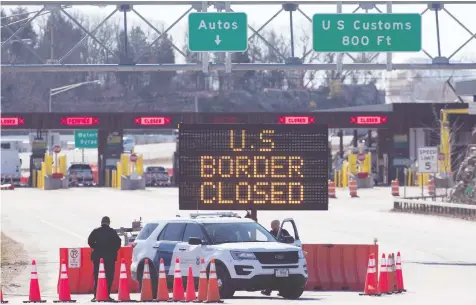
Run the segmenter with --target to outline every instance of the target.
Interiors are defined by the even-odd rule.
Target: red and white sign
[[[445,154],[441,153],[440,153],[438,157],[438,160],[443,161],[445,160]]]
[[[60,153],[61,151],[61,146],[59,145],[55,145],[53,148],[54,153]]]
[[[136,162],[138,157],[137,156],[136,154],[131,154],[130,157],[130,161],[132,162]]]
[[[279,123],[282,124],[314,124],[315,122],[315,117],[305,116],[284,116],[279,118]]]
[[[165,117],[159,116],[157,117],[136,117],[135,120],[135,124],[139,125],[148,126],[161,126],[171,124],[171,118],[169,117]]]
[[[17,126],[22,125],[24,124],[24,120],[23,118],[15,117],[3,117],[0,119],[1,121],[0,126]]]
[[[92,117],[87,116],[83,117],[67,117],[61,118],[60,122],[62,125],[75,126],[86,126],[95,125],[99,124],[99,119],[95,117]]]
[[[364,161],[366,157],[366,155],[364,154],[358,154],[357,157],[358,161]]]
[[[384,116],[354,116],[356,117],[351,117],[350,122],[351,124],[362,125],[377,125],[386,124],[388,120],[388,117]]]

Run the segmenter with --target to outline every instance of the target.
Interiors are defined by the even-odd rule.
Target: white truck
[[[18,149],[13,141],[5,141],[1,140],[1,165],[0,170],[1,184],[12,184],[17,186],[20,185],[21,175],[21,163],[22,163]]]

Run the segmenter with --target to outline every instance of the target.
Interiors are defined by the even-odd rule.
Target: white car
[[[155,221],[146,223],[133,244],[133,254],[131,268],[133,278],[141,283],[144,263],[145,258],[149,260],[154,298],[156,296],[157,280],[160,258],[164,260],[169,286],[172,288],[175,259],[180,258],[182,276],[187,276],[189,266],[192,266],[194,278],[197,286],[200,269],[200,260],[203,256],[208,271],[211,258],[215,258],[219,288],[221,298],[231,298],[236,291],[257,291],[267,289],[278,291],[283,298],[296,299],[302,295],[308,277],[307,264],[304,254],[300,247],[293,245],[295,239],[291,236],[283,237],[281,243],[263,227],[251,219],[239,217],[232,213],[197,214],[187,218],[179,218]],[[286,219],[292,221],[294,230],[295,226],[293,219]],[[296,230],[295,235],[299,238]]]

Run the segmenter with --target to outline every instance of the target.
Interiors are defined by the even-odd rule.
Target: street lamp
[[[100,80],[95,80],[93,81],[89,81],[72,84],[66,86],[55,88],[51,88],[49,91],[49,97],[48,112],[51,113],[52,111],[52,97],[58,94],[63,93],[72,89],[74,89],[80,87],[84,85],[93,84],[101,84]],[[52,148],[52,144],[51,133],[48,129],[48,141],[47,139],[49,152],[51,153]]]

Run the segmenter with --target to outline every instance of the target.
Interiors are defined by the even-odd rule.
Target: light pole
[[[62,87],[52,88],[49,91],[49,95],[48,112],[51,113],[52,111],[52,97],[58,94],[80,87],[84,85],[93,84],[100,84],[100,80],[96,80],[92,81],[89,81],[83,82],[67,85]],[[52,144],[51,133],[48,129],[48,137],[47,141],[48,145],[48,150],[51,154],[52,147]]]

